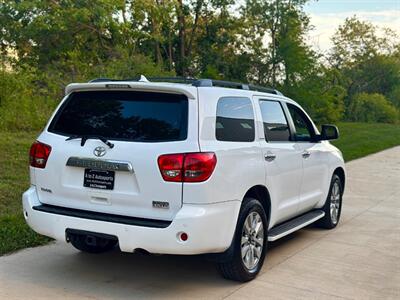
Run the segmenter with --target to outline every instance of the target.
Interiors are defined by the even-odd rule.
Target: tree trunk
[[[188,46],[187,53],[186,53],[189,58],[191,57],[193,43],[197,28],[200,15],[200,11],[203,5],[204,0],[198,0],[196,4],[195,13],[195,17],[194,22],[191,33]]]
[[[156,65],[162,64],[162,57],[160,44],[159,40],[160,32],[160,26],[156,17],[153,15],[151,19],[151,22],[154,39],[154,46]],[[163,5],[157,0],[156,0],[155,3],[157,6]]]
[[[271,75],[272,83],[272,87],[275,87],[276,81],[276,36],[275,29],[273,29],[272,31],[271,29],[272,47],[272,77]]]
[[[185,20],[183,2],[182,0],[178,0],[178,4],[179,6],[177,9],[178,13],[178,17],[179,39],[179,58],[176,71],[177,75],[184,76],[185,76],[186,72],[185,51]]]
[[[169,71],[172,71],[173,60],[172,47],[172,42],[171,33],[169,30],[168,35],[168,55],[169,67]]]

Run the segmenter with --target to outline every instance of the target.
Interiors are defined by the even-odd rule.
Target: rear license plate
[[[101,170],[85,169],[84,174],[84,179],[83,186],[86,187],[94,188],[98,189],[111,190],[114,188],[115,172],[116,171],[105,171]]]

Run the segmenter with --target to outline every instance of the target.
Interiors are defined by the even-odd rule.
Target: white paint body
[[[338,168],[344,169],[344,163],[340,151],[328,142],[266,142],[264,135],[260,109],[258,102],[261,98],[299,105],[284,96],[253,91],[213,87],[197,87],[181,84],[134,82],[118,82],[130,86],[129,90],[150,91],[183,94],[188,97],[188,124],[187,139],[183,141],[156,143],[146,143],[119,141],[112,141],[116,147],[108,150],[103,159],[127,161],[133,166],[134,173],[116,172],[114,190],[106,191],[83,187],[83,168],[67,167],[66,162],[70,156],[95,158],[93,151],[96,146],[105,146],[101,141],[93,139],[87,141],[84,147],[80,147],[80,140],[65,141],[65,137],[47,131],[49,123],[36,140],[52,146],[52,150],[45,169],[30,168],[31,186],[23,195],[23,206],[27,222],[37,232],[65,242],[65,230],[69,228],[102,233],[117,236],[122,251],[131,252],[139,248],[155,253],[184,254],[216,253],[224,251],[230,246],[234,233],[241,203],[246,193],[254,186],[265,186],[270,196],[269,228],[313,209],[324,206],[333,172]],[[222,97],[246,97],[251,99],[255,116],[256,139],[252,142],[225,142],[216,140],[215,132],[217,102]],[[218,161],[210,179],[200,183],[185,183],[165,182],[158,168],[157,159],[162,153],[215,152]],[[44,204],[89,211],[148,219],[173,221],[167,228],[152,228],[91,220],[36,211],[31,207]],[[66,89],[67,96],[72,92],[85,90],[105,90],[107,83],[71,84]],[[152,201],[169,202],[169,209],[153,208]],[[185,243],[177,238],[178,232],[186,232],[189,237]],[[275,160],[269,162],[263,157],[270,152],[277,156]],[[306,149],[311,155],[304,159],[302,154]]]

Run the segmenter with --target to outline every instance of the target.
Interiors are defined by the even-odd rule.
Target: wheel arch
[[[260,201],[266,213],[267,217],[267,228],[270,222],[271,210],[271,201],[270,194],[267,188],[263,185],[260,184],[250,187],[244,195],[242,201],[243,206],[243,200],[248,197],[256,199]],[[232,258],[233,252],[234,251],[232,246],[233,244],[237,228],[238,216],[236,216],[236,224],[234,234],[233,234],[231,243],[228,249],[221,253],[217,253],[207,254],[207,258],[212,261],[224,262]]]
[[[266,213],[268,222],[269,223],[271,215],[271,201],[270,194],[268,190],[265,186],[261,185],[256,185],[252,187],[245,193],[244,198],[249,197],[254,198],[260,201]]]
[[[346,177],[344,169],[342,167],[338,167],[334,170],[333,174],[336,174],[340,178],[343,190],[344,190],[345,186],[345,177]]]

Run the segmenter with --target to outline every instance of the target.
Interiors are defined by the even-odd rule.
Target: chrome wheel
[[[264,228],[261,216],[256,212],[254,211],[249,214],[245,220],[243,227],[241,241],[241,255],[243,263],[247,269],[251,271],[257,266],[261,258],[263,252],[264,238]]]
[[[338,221],[338,219],[340,208],[341,193],[340,186],[338,181],[335,181],[332,187],[330,199],[330,214],[332,223],[336,225]]]

